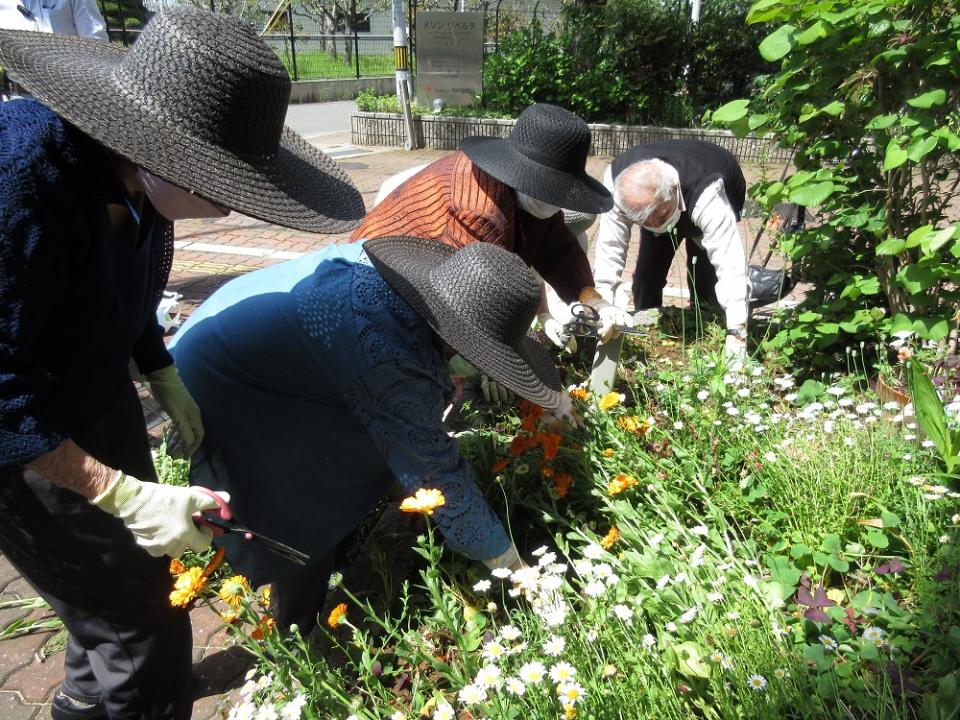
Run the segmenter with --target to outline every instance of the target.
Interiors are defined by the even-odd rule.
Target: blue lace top
[[[447,368],[428,325],[388,285],[369,262],[360,244],[338,246],[237,278],[216,292],[192,315],[170,346],[185,382],[201,407],[207,436],[194,461],[193,482],[232,491],[231,505],[242,523],[314,555],[327,552],[375,506],[395,476],[409,495],[421,487],[440,489],[447,502],[432,514],[450,547],[475,559],[495,558],[510,548],[506,531],[481,494],[472,471],[440,420],[453,391]],[[255,581],[274,580],[286,565],[249,543],[227,543],[231,562]]]

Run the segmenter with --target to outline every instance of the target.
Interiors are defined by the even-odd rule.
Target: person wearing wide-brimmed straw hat
[[[164,346],[155,313],[173,256],[172,219],[223,215],[232,210],[305,231],[346,231],[363,213],[360,195],[334,163],[283,126],[291,82],[277,57],[244,21],[196,10],[184,9],[157,14],[129,51],[90,39],[19,31],[0,31],[0,64],[36,98],[0,104],[0,549],[47,599],[69,629],[64,684],[52,702],[54,719],[184,720],[191,715],[191,637],[187,612],[169,607],[169,556],[210,545],[210,534],[197,529],[190,516],[214,501],[200,490],[156,484],[141,407],[127,368],[132,358],[179,430],[188,452],[203,439],[203,420]]]
[[[589,126],[574,113],[553,105],[538,103],[524,109],[507,138],[469,137],[462,142],[461,149],[433,163],[406,180],[378,203],[352,235],[354,240],[405,234],[436,240],[458,248],[472,242],[488,242],[516,253],[542,276],[566,303],[578,301],[593,305],[600,313],[602,338],[613,336],[615,325],[633,325],[630,315],[605,301],[596,291],[586,251],[564,224],[563,209],[598,215],[614,205],[609,191],[585,171],[591,136]]]
[[[409,495],[421,487],[440,489],[447,503],[432,513],[450,547],[492,567],[519,567],[519,557],[501,522],[486,503],[471,470],[441,421],[454,392],[446,361],[454,351],[512,391],[562,417],[573,419],[570,402],[548,353],[528,331],[541,299],[537,278],[516,255],[489,244],[473,243],[459,250],[431,240],[396,237],[338,246],[232,280],[201,305],[177,334],[171,348],[187,384],[203,411],[207,432],[193,463],[190,480],[203,486],[227,488],[236,520],[311,556],[305,570],[254,544],[221,539],[230,563],[255,584],[271,582],[279,626],[295,622],[307,633],[322,606],[336,545],[374,509],[396,478]]]

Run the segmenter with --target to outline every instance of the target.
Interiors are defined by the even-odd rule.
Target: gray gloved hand
[[[564,333],[564,326],[549,313],[542,313],[538,318],[545,334],[552,344],[561,349],[565,349],[569,352],[573,353],[577,351],[577,341],[575,336],[569,334],[569,339],[564,343],[561,337]]]
[[[137,544],[142,547],[153,557],[169,556],[173,558],[179,557],[187,548],[200,552],[210,546],[213,535],[209,528],[196,526],[192,516],[200,511],[218,508],[218,504],[210,495],[198,488],[167,485],[151,482],[145,482],[119,472],[106,490],[89,501],[102,510],[121,519],[134,536]],[[229,494],[220,491],[220,496],[229,502]]]
[[[496,381],[491,379],[486,374],[481,374],[481,391],[486,401],[492,403],[497,402],[505,404],[511,402],[514,398],[514,393],[504,386]]]
[[[615,326],[632,328],[636,325],[633,317],[629,312],[604,301],[593,306],[599,314],[600,324],[598,330],[598,335],[601,342],[606,342],[620,333]]]
[[[727,335],[725,341],[725,351],[728,357],[739,360],[744,360],[747,355],[747,350],[746,341],[734,335]]]
[[[171,365],[148,374],[144,378],[152,394],[173,422],[176,433],[171,436],[175,439],[168,444],[168,452],[172,457],[181,458],[191,457],[201,444],[204,434],[200,409],[185,386],[175,366]]]

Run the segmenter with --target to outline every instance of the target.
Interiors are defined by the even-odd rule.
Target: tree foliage
[[[758,0],[752,7],[747,20],[767,27],[759,48],[764,58],[780,67],[767,85],[752,98],[733,101],[717,109],[712,119],[739,132],[773,132],[784,146],[796,148],[795,171],[782,182],[763,182],[750,189],[754,196],[770,207],[784,200],[817,208],[816,220],[783,244],[802,280],[813,285],[799,310],[775,339],[788,353],[800,348],[817,349],[908,329],[927,340],[941,340],[954,327],[960,294],[960,228],[954,203],[958,185],[960,29],[955,3],[936,0],[871,0],[864,2]]]

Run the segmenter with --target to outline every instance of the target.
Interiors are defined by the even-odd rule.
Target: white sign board
[[[483,12],[418,11],[416,15],[416,98],[418,103],[431,108],[434,99],[440,98],[449,106],[466,106],[475,103],[475,95],[482,90],[483,30]]]

